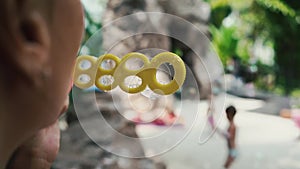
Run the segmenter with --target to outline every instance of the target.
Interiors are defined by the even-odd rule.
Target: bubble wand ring
[[[101,55],[98,59],[93,56],[79,56],[76,61],[74,75],[74,85],[82,89],[85,89],[90,87],[96,85],[100,90],[109,91],[113,89],[118,86],[124,91],[128,93],[138,93],[143,91],[147,86],[154,92],[161,95],[167,95],[175,93],[183,84],[185,80],[186,74],[186,70],[185,65],[181,58],[177,55],[173,53],[169,52],[163,52],[155,56],[150,62],[146,56],[140,53],[135,52],[133,53],[128,53],[121,59],[114,55],[110,54]],[[156,73],[160,65],[165,63],[170,63],[173,67],[175,72],[174,77],[168,84],[162,84],[157,80]],[[131,70],[126,67],[126,62],[133,58],[137,58],[142,60],[144,65],[140,69],[136,70]],[[125,78],[129,76],[135,76],[139,77],[143,81],[138,85],[133,87],[125,84]],[[104,61],[111,60],[115,62],[115,66],[110,69],[105,69],[100,66]],[[107,84],[103,84],[100,79],[107,75],[113,79]]]

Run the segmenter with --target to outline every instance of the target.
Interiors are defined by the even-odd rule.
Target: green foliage
[[[296,89],[291,92],[291,96],[296,98],[300,98],[300,88],[299,88],[297,89]]]
[[[173,52],[179,56],[182,57],[183,56],[183,52],[180,48],[176,47],[178,48],[175,48]]]
[[[218,30],[215,26],[211,26],[210,29],[211,34],[213,35],[212,42],[223,64],[226,65],[226,61],[230,58],[234,56],[236,56],[237,40],[234,36],[235,28],[236,27],[225,28],[227,27],[221,26]]]
[[[276,86],[274,90],[273,89],[274,93],[275,94],[280,95],[284,95],[285,92],[284,87],[280,86]]]
[[[298,88],[294,90],[291,92],[291,106],[294,108],[300,108],[300,88]]]
[[[221,7],[228,6],[228,0],[208,0],[208,1],[210,4],[212,9],[214,10]]]
[[[230,7],[228,6],[220,6],[222,7],[214,8],[216,9],[211,12],[211,19],[212,17],[211,21],[212,25],[216,26],[218,28],[222,25],[223,19],[227,17],[232,11]]]
[[[85,9],[84,8],[85,18],[86,25],[85,30],[85,37],[83,43],[84,44],[97,30],[101,29],[102,25],[100,21],[101,20],[97,21],[96,21],[92,18],[90,13]]]
[[[223,63],[225,64],[230,57],[235,56],[239,57],[245,64],[249,63],[250,59],[256,56],[253,55],[254,45],[258,40],[262,40],[264,46],[273,46],[275,53],[275,66],[265,65],[259,61],[255,64],[258,68],[258,78],[256,81],[257,86],[267,90],[273,90],[274,92],[287,94],[291,93],[294,89],[299,88],[300,80],[299,76],[300,68],[300,5],[300,1],[292,0],[221,0],[206,0],[211,4],[212,10],[210,31],[212,35],[212,40],[217,52],[220,56]],[[275,86],[271,84],[266,85],[268,77],[274,77],[273,83],[277,82]],[[229,19],[227,18],[234,19],[234,22],[229,25],[223,22]]]
[[[101,19],[106,7],[107,1],[108,0],[81,0],[82,3],[84,8],[85,20],[85,37],[83,42],[81,43],[83,44],[97,31],[102,28],[102,23]]]
[[[267,9],[269,10],[278,11],[282,13],[283,15],[288,16],[294,17],[296,13],[294,9],[293,9],[283,2],[279,0],[256,0],[257,3],[263,6]]]
[[[276,13],[271,13],[271,12],[267,14],[275,29],[271,29],[270,31],[274,40],[274,47],[276,54],[275,60],[278,66],[277,77],[276,82],[284,86],[287,94],[291,93],[293,89],[299,88],[300,80],[299,76],[300,68],[300,30],[300,25],[294,17],[286,16]],[[299,13],[300,5],[300,1],[285,1],[290,3],[292,2],[295,7],[297,7]]]
[[[256,3],[258,4],[267,10],[271,10],[277,12],[281,12],[283,15],[288,16],[294,17],[296,13],[296,11],[284,2],[280,0],[236,0],[207,0],[207,2],[209,2],[213,10],[213,11],[218,9],[216,8],[222,8],[228,6],[236,10],[242,10],[251,8],[255,2]]]

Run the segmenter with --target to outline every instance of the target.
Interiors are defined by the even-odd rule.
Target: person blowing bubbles
[[[83,10],[80,0],[0,0],[0,60],[0,165],[0,169],[50,169],[52,163],[56,157],[59,147],[59,141],[60,135],[57,123],[59,116],[66,110],[68,95],[72,78],[73,68],[84,30]]]

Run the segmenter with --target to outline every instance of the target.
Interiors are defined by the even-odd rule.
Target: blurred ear
[[[45,78],[46,74],[50,74],[50,67],[49,62],[50,58],[50,34],[47,22],[41,13],[36,9],[31,9],[21,14],[24,16],[19,16],[19,34],[18,32],[19,49],[17,59],[17,63],[19,67],[24,73],[28,77],[26,77],[29,81],[34,83],[34,85],[41,85],[41,84]]]

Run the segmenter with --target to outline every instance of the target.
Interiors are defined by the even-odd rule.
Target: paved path
[[[227,95],[225,105],[233,104],[237,107],[238,111],[235,121],[238,127],[237,140],[239,155],[231,169],[300,169],[300,141],[296,141],[298,130],[291,120],[249,111],[263,106],[264,102],[258,100],[248,99],[243,99]],[[216,133],[206,142],[200,145],[198,143],[201,130],[206,121],[205,113],[207,109],[207,103],[203,101],[199,103],[199,115],[190,133],[179,145],[160,156],[167,164],[169,169],[222,169],[223,164],[227,153],[225,141],[220,135]],[[163,131],[165,131],[165,127],[159,127],[147,125],[142,125],[137,128],[138,133],[140,137],[150,137]],[[178,127],[173,127],[168,130],[170,140],[177,139],[179,135],[184,135],[186,131],[182,128]],[[158,147],[166,143],[162,139],[154,144],[154,146],[144,142],[143,145],[147,154],[150,155],[153,153],[153,147]],[[227,126],[225,116],[222,116],[219,125],[224,130]],[[211,129],[207,126],[201,135],[204,139],[211,133]],[[186,110],[183,115],[186,120],[192,115],[193,110]],[[187,101],[183,104],[197,104]]]

